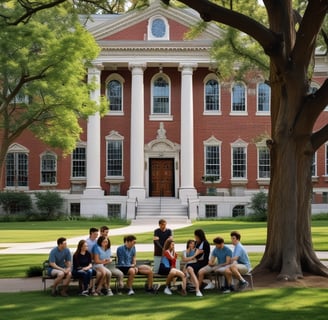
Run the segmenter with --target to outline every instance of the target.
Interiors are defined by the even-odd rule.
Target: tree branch
[[[312,144],[314,151],[315,151],[328,140],[328,124],[326,124],[326,125],[316,132],[312,134],[311,139]]]
[[[247,34],[256,40],[263,48],[266,54],[270,56],[274,56],[280,54],[282,47],[282,41],[281,37],[253,19],[247,16],[232,10],[225,8],[207,0],[180,0],[180,1],[198,12],[204,21],[210,21],[212,20],[235,28]],[[169,4],[169,0],[162,0],[162,3]]]
[[[303,65],[308,68],[314,51],[318,33],[319,33],[324,19],[328,11],[328,0],[313,0],[309,1],[303,17],[298,31],[296,35],[296,40],[291,56],[292,60],[298,65]]]

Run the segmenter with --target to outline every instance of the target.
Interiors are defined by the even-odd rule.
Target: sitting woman
[[[100,236],[97,241],[97,244],[93,247],[94,268],[101,277],[102,280],[99,281],[97,285],[97,291],[96,291],[99,295],[102,294],[102,288],[107,296],[111,296],[114,294],[110,288],[110,282],[112,274],[110,270],[105,266],[112,262],[111,255],[111,248],[109,247],[109,243],[108,239],[104,236]]]
[[[88,296],[90,292],[91,294],[95,294],[94,290],[92,290],[94,287],[93,282],[93,278],[96,274],[96,271],[92,267],[92,262],[91,255],[88,251],[88,243],[84,240],[80,240],[78,244],[77,248],[73,256],[73,269],[72,271],[73,277],[77,278],[82,279],[83,283],[83,288],[79,295]]]
[[[172,292],[169,287],[173,279],[177,277],[181,278],[182,282],[182,288],[181,295],[187,295],[186,286],[186,277],[184,273],[176,268],[177,253],[175,252],[174,245],[174,241],[171,239],[167,239],[164,244],[162,257],[158,273],[161,275],[167,275],[166,283],[166,287],[163,292],[168,295],[172,295]]]

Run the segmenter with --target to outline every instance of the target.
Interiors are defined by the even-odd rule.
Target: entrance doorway
[[[150,185],[149,194],[150,197],[174,197],[174,159],[170,158],[161,159],[155,158],[150,158],[149,161],[150,165],[149,178],[149,187]]]

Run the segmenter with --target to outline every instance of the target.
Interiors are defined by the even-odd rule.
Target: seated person
[[[57,239],[57,246],[53,248],[50,252],[49,257],[49,261],[48,274],[51,276],[55,277],[52,289],[52,294],[54,297],[57,293],[57,287],[63,280],[63,287],[60,293],[64,297],[68,296],[67,292],[69,283],[71,279],[72,274],[71,273],[71,264],[72,262],[71,253],[67,246],[66,238],[61,237]]]
[[[224,239],[220,237],[216,237],[213,241],[216,247],[212,250],[210,259],[207,266],[200,269],[198,273],[198,278],[200,285],[203,283],[204,277],[205,275],[210,273],[214,271],[223,274],[225,270],[231,263],[232,252],[230,248],[224,244]],[[203,289],[213,289],[215,285],[211,282]],[[216,263],[217,260],[217,265]]]
[[[247,273],[251,270],[251,266],[249,258],[247,253],[245,249],[240,242],[241,237],[240,233],[236,231],[232,231],[230,235],[232,243],[234,246],[231,262],[233,262],[225,270],[225,276],[227,283],[227,287],[223,293],[228,293],[234,290],[232,283],[232,277],[233,277],[239,280],[239,289],[244,289],[248,286],[248,282],[241,276]]]
[[[176,268],[177,254],[174,249],[174,241],[171,239],[167,239],[164,244],[163,250],[163,254],[158,273],[161,275],[167,275],[166,283],[166,287],[163,292],[168,295],[172,295],[172,292],[169,287],[172,281],[177,277],[181,278],[182,282],[182,288],[181,295],[187,295],[186,288],[186,277],[184,273]]]
[[[91,294],[96,295],[93,289],[94,287],[93,281],[93,277],[96,276],[96,271],[92,267],[92,260],[90,252],[88,252],[88,245],[86,240],[80,240],[78,244],[77,248],[73,256],[73,268],[72,273],[75,278],[82,279],[83,283],[83,288],[79,295],[88,296],[90,292]]]
[[[121,270],[125,275],[128,275],[127,284],[128,291],[128,295],[132,295],[135,293],[133,289],[133,284],[134,278],[136,274],[140,274],[147,275],[147,287],[146,291],[149,293],[156,293],[159,287],[157,285],[153,287],[153,272],[150,266],[144,265],[137,266],[136,259],[136,247],[135,249],[136,237],[133,235],[129,235],[124,238],[124,245],[118,247],[116,252],[117,258],[117,268]]]

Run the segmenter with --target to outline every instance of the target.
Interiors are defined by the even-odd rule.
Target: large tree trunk
[[[312,179],[311,166],[315,151],[311,143],[312,127],[302,125],[302,121],[305,96],[307,81],[307,76],[303,70],[290,69],[284,77],[279,77],[273,67],[271,71],[272,105],[272,139],[268,144],[271,150],[271,179],[269,192],[268,215],[268,233],[265,253],[257,269],[259,271],[264,269],[280,273],[278,279],[293,280],[303,277],[303,272],[308,272],[312,274],[328,276],[328,270],[317,257],[312,246],[311,233],[311,213]]]

